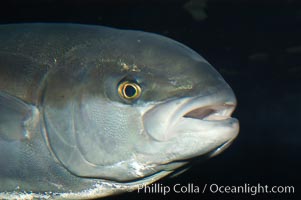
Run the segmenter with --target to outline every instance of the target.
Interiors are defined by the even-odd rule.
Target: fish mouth
[[[147,112],[144,116],[144,126],[146,129],[149,136],[158,141],[167,141],[175,137],[180,137],[185,133],[198,135],[208,133],[213,131],[226,132],[227,137],[230,139],[238,134],[238,123],[237,119],[231,117],[236,107],[236,99],[230,90],[226,90],[214,95],[203,96],[199,96],[174,100],[158,105]],[[208,135],[208,139],[212,136]]]
[[[236,105],[234,102],[228,102],[230,103],[225,103],[222,105],[212,105],[203,107],[191,108],[183,116],[185,118],[189,118],[201,120],[206,121],[221,121],[226,120],[231,118],[231,114],[234,112]]]

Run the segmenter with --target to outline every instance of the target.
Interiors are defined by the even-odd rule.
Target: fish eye
[[[132,81],[122,81],[118,86],[118,92],[121,98],[125,99],[126,100],[135,100],[139,98],[141,94],[141,89],[140,85]]]

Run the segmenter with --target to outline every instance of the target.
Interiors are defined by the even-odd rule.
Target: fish
[[[230,145],[239,134],[239,121],[231,116],[236,107],[237,102],[233,91],[219,73],[200,55],[188,47],[172,39],[157,34],[134,30],[126,30],[95,25],[64,23],[19,23],[21,24],[0,24],[0,199],[86,199],[97,198],[135,190],[142,184],[147,185],[171,174],[177,170],[188,166],[191,160],[203,157],[210,158],[220,153]]]

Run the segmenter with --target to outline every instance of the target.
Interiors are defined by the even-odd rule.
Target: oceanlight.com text
[[[230,185],[221,185],[213,183],[209,184],[200,185],[191,183],[185,184],[175,184],[171,186],[169,185],[164,185],[160,183],[153,183],[155,184],[147,185],[143,184],[139,186],[137,192],[140,193],[158,194],[167,195],[170,193],[193,194],[203,194],[207,193],[216,194],[249,194],[253,196],[260,194],[295,194],[295,186],[271,186],[259,183],[255,185],[253,185],[246,183],[242,185],[228,186]]]

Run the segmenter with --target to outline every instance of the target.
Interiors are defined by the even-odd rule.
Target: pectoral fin
[[[36,124],[37,120],[38,113],[38,109],[34,106],[28,104],[19,99],[4,92],[0,92],[0,139],[8,141],[19,140],[29,139],[31,135],[30,129]]]

